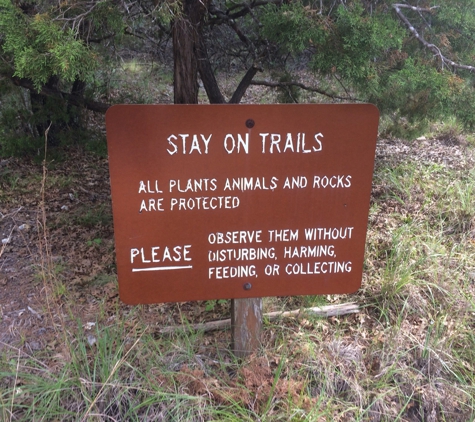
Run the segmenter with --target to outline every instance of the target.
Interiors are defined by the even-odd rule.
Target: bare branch
[[[211,104],[222,104],[226,102],[222,94],[213,71],[208,55],[206,45],[202,36],[201,35],[196,49],[198,60],[198,68],[203,85],[207,94],[209,100]]]
[[[110,106],[109,104],[104,103],[86,99],[79,95],[72,94],[61,91],[59,89],[46,86],[43,86],[39,93],[41,95],[45,96],[64,100],[75,106],[82,107],[97,112],[101,113],[105,113]],[[11,77],[12,82],[16,85],[27,89],[34,92],[37,92],[32,81],[23,78]]]
[[[252,80],[258,71],[262,71],[261,67],[255,64],[252,65],[252,66],[246,73],[236,89],[229,103],[234,104],[238,104],[241,100],[250,84],[254,84]]]
[[[427,8],[419,7],[414,6],[405,4],[401,4],[395,3],[397,4],[393,4],[393,7],[410,9],[414,11],[421,12],[431,13],[436,9],[440,8],[440,6],[435,6]]]
[[[56,17],[54,20],[69,22],[72,22],[72,30],[77,31],[84,19],[94,11],[94,9],[102,2],[91,2],[85,5],[88,8],[82,13],[71,18],[66,18],[65,16],[69,10],[73,9],[73,6],[68,7],[67,9],[62,12],[61,16]]]
[[[228,9],[224,11],[219,9],[213,3],[209,6],[208,10],[209,14],[215,16],[215,18],[208,19],[210,24],[216,24],[232,20],[237,19],[246,15],[252,13],[252,9],[269,4],[282,4],[283,0],[256,0],[249,3],[239,3],[232,6]],[[234,12],[234,10],[238,10]]]
[[[315,87],[310,87],[298,82],[277,82],[261,80],[251,81],[251,85],[257,85],[266,86],[274,88],[281,88],[294,86],[302,89],[307,91],[314,92],[332,99],[338,100],[349,101],[354,101],[363,102],[365,101],[360,99],[349,97],[342,97],[325,91]]]
[[[254,46],[247,36],[241,31],[234,20],[229,20],[229,25],[233,30],[241,41],[250,48],[253,54],[254,57],[255,55],[255,50]]]
[[[401,8],[405,8],[421,12],[432,12],[436,7],[428,8],[430,9],[420,8],[403,4],[394,4],[392,5],[398,16],[406,26],[409,30],[422,45],[426,48],[432,51],[441,61],[442,67],[445,65],[450,66],[455,69],[460,69],[467,70],[472,72],[475,71],[475,67],[473,66],[456,63],[450,59],[443,55],[439,47],[434,44],[428,42],[424,38],[411,23],[401,10]]]
[[[264,314],[263,316],[270,321],[276,320],[280,318],[298,317],[309,315],[324,317],[338,316],[350,314],[359,313],[359,305],[353,302],[340,304],[330,305],[319,307],[315,307],[283,312],[278,311]],[[168,335],[185,330],[195,330],[207,332],[230,328],[231,324],[231,319],[224,319],[226,320],[221,320],[198,324],[175,326],[169,326],[159,329],[159,333],[163,335]]]

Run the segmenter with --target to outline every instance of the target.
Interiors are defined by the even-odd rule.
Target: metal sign
[[[349,293],[359,289],[361,282],[367,223],[379,113],[374,106],[366,104],[314,105],[118,105],[108,110],[106,119],[120,298],[128,304],[272,296]]]

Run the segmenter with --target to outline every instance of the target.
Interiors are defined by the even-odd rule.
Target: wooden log
[[[261,343],[262,319],[262,298],[247,298],[245,299],[233,299],[231,303],[231,320],[232,342],[232,350],[236,357],[243,358],[258,350]]]
[[[353,302],[341,304],[329,305],[282,312],[281,311],[266,313],[262,315],[270,321],[272,321],[280,318],[297,317],[306,315],[310,315],[324,317],[336,316],[350,314],[359,312],[359,308],[357,304]],[[231,327],[231,319],[223,319],[225,320],[211,321],[206,323],[192,324],[185,326],[171,326],[165,327],[159,330],[159,334],[172,334],[177,332],[186,330],[195,331],[203,331],[205,332],[226,329]]]

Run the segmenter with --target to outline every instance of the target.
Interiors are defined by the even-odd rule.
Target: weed
[[[69,175],[52,175],[48,177],[46,184],[46,189],[58,188],[61,189],[66,189],[72,186],[74,182],[74,180],[73,176]]]
[[[443,141],[456,142],[459,137],[463,135],[463,124],[454,117],[448,117],[445,121],[441,122],[436,122],[430,125],[430,130],[427,137],[433,137]]]
[[[115,275],[105,274],[97,274],[99,275],[93,277],[89,283],[90,285],[97,286],[103,286],[109,283],[117,281],[117,277]]]
[[[94,238],[96,239],[88,240],[86,243],[88,247],[100,247],[103,242],[101,238]]]
[[[74,223],[81,226],[88,228],[92,228],[96,226],[106,226],[112,222],[112,216],[111,209],[109,204],[100,204],[94,208],[86,207],[86,206],[78,208],[74,214]],[[96,241],[97,247],[99,245]]]
[[[228,301],[224,299],[221,299],[217,300],[211,300],[205,301],[205,311],[208,312],[214,311],[217,307],[222,306],[227,306],[228,302]]]
[[[3,185],[7,186],[7,189],[13,191],[17,188],[20,177],[14,174],[13,171],[8,168],[1,169],[0,167],[0,183]]]

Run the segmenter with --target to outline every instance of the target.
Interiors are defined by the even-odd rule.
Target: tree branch
[[[209,100],[211,104],[221,104],[226,102],[222,94],[214,74],[208,55],[206,45],[204,41],[203,36],[201,35],[197,45],[198,67],[199,73]]]
[[[214,15],[215,17],[208,20],[208,24],[218,24],[224,21],[228,22],[231,20],[237,19],[251,13],[252,9],[265,5],[270,4],[282,4],[284,0],[259,0],[257,1],[253,1],[249,3],[242,3],[236,4],[232,6],[228,9],[224,11],[216,7],[213,3],[209,5],[208,11],[210,15]],[[232,13],[232,11],[237,9],[240,9],[238,10]]]
[[[434,44],[428,42],[424,38],[411,23],[401,10],[401,8],[407,8],[415,11],[424,12],[433,12],[431,11],[437,7],[427,8],[420,8],[403,4],[396,3],[392,5],[394,9],[398,16],[406,26],[409,30],[422,45],[426,48],[433,52],[440,60],[442,64],[442,68],[444,65],[451,66],[455,69],[460,69],[467,70],[472,72],[475,71],[475,67],[467,65],[456,63],[450,59],[443,55],[439,47]]]
[[[94,112],[105,113],[110,106],[110,104],[95,101],[84,98],[80,95],[64,92],[52,87],[43,86],[38,94],[48,97],[60,99],[78,107],[83,107]],[[32,81],[22,78],[14,77],[10,77],[11,81],[16,85],[27,89],[34,92],[37,92]]]
[[[440,8],[440,6],[435,6],[427,8],[419,7],[406,4],[401,4],[397,3],[392,5],[394,6],[392,7],[404,8],[419,12],[422,12],[431,13],[436,9]]]
[[[277,82],[261,80],[256,80],[251,82],[251,85],[256,85],[265,86],[273,88],[281,88],[293,86],[300,88],[307,91],[314,92],[332,99],[336,99],[346,101],[353,101],[364,102],[364,100],[356,98],[346,97],[342,97],[322,90],[318,88],[312,87],[307,86],[301,83],[295,82]]]
[[[68,23],[72,23],[71,29],[76,32],[85,18],[91,14],[94,10],[102,2],[95,1],[88,3],[82,4],[88,8],[82,13],[77,15],[72,18],[66,18],[67,12],[75,7],[75,5],[70,6],[65,9],[60,16],[54,18],[54,20],[67,22]]]
[[[241,100],[249,86],[253,82],[252,80],[255,75],[258,71],[262,71],[262,68],[255,64],[252,65],[252,66],[246,73],[236,89],[229,103],[232,104],[238,104]]]
[[[296,310],[284,312],[277,311],[264,314],[263,317],[271,321],[281,318],[298,317],[308,315],[323,317],[337,316],[355,313],[359,313],[359,305],[353,302],[340,304],[331,305]],[[159,331],[160,334],[167,335],[186,330],[197,330],[206,332],[229,328],[231,325],[231,319],[224,319],[226,320],[221,320],[198,324],[162,327]]]

